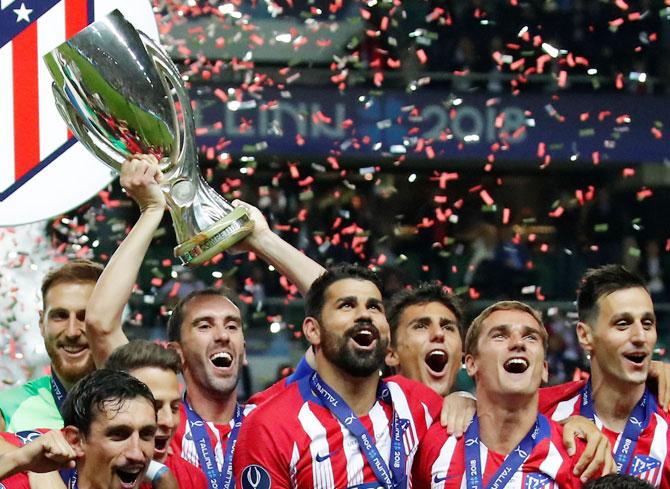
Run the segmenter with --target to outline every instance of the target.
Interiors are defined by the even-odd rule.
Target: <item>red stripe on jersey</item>
[[[668,455],[668,448],[670,441],[670,416],[658,407],[656,412],[645,429],[641,433],[634,450],[629,471],[638,472],[631,474],[648,481],[653,485],[665,489],[670,489],[670,461]],[[540,389],[540,409],[546,416],[556,420],[565,418],[580,412],[581,399],[580,390],[586,381],[578,381]],[[620,434],[602,426],[601,431],[607,436],[614,451],[618,445]],[[644,469],[644,465],[653,466],[649,459],[657,460],[662,466],[660,474],[657,468]]]
[[[461,489],[466,472],[465,451],[465,436],[458,439],[449,436],[444,428],[435,423],[428,432],[422,441],[417,454],[412,473],[413,488],[422,489]],[[551,429],[551,436],[545,439],[536,446],[511,480],[506,484],[507,489],[519,489],[528,487],[548,489],[559,487],[563,489],[578,488],[582,485],[578,478],[572,475],[573,460],[577,461],[585,445],[578,440],[577,454],[572,458],[567,455],[562,443],[562,426],[550,421]],[[482,482],[487,485],[504,460],[505,455],[489,451],[484,447],[486,461]]]
[[[40,161],[39,146],[39,122],[37,114],[39,114],[38,83],[37,28],[36,21],[23,30],[12,42],[12,54],[14,61],[13,83],[14,99],[14,136],[15,158],[15,179],[19,180],[23,176]]]
[[[260,466],[272,481],[273,487],[292,487],[326,489],[378,482],[376,476],[362,452],[355,437],[336,419],[332,413],[309,394],[309,379],[305,378],[288,386],[286,390],[257,407],[245,421],[242,427],[234,459],[234,470],[237,480],[237,487],[241,487],[246,468],[252,465]],[[436,393],[425,386],[400,377],[394,377],[387,381],[394,403],[393,408],[385,402],[377,401],[368,414],[358,417],[374,439],[380,453],[387,462],[391,451],[391,434],[390,425],[394,408],[409,425],[407,429],[416,431],[407,440],[414,443],[406,452],[409,469],[417,448],[417,442],[425,433],[429,424],[427,417],[437,418],[442,400]]]

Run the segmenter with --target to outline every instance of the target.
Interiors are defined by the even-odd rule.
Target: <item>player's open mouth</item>
[[[631,362],[638,366],[642,366],[647,356],[647,354],[643,352],[634,352],[632,353],[624,354],[624,357]]]
[[[353,341],[359,346],[363,348],[369,348],[373,345],[374,341],[379,338],[379,331],[373,326],[365,326],[355,330],[350,336]]]
[[[231,353],[227,352],[217,352],[210,356],[209,358],[213,365],[218,368],[227,368],[231,366],[233,362],[233,357]]]
[[[445,351],[441,350],[431,350],[426,356],[424,360],[431,373],[438,374],[443,374],[446,368],[449,359],[448,355]]]
[[[130,489],[135,487],[142,473],[144,467],[135,467],[137,468],[119,469],[114,470],[121,481],[121,482],[124,489],[126,488]]]
[[[528,369],[529,365],[528,361],[525,358],[512,358],[508,360],[504,363],[503,367],[506,371],[510,373],[517,374],[524,373]]]
[[[162,456],[166,452],[168,444],[169,438],[169,436],[156,436],[155,439],[155,447],[154,449],[155,453]]]

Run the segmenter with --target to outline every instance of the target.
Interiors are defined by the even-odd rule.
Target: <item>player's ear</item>
[[[316,346],[320,345],[321,341],[321,329],[318,320],[311,316],[309,316],[304,319],[302,328],[304,336],[311,345]]]
[[[475,357],[471,354],[466,354],[465,357],[465,365],[467,374],[471,377],[474,378],[475,375],[478,369],[476,364]]]
[[[391,348],[389,348],[386,355],[385,360],[386,365],[392,368],[397,369],[400,363],[399,357],[397,351]]]
[[[39,312],[39,326],[40,332],[43,338],[45,335],[45,314],[44,310],[40,309]]]
[[[79,429],[73,426],[67,426],[62,429],[63,435],[68,443],[71,445],[76,454],[77,458],[80,458],[84,456],[84,451],[83,447],[84,439],[82,434]]]
[[[174,349],[178,354],[180,358],[181,364],[183,370],[185,362],[183,351],[179,342],[173,341],[171,341],[167,343],[168,347]]]
[[[591,326],[587,323],[582,321],[578,321],[576,328],[576,332],[577,338],[581,346],[585,352],[589,355],[593,352],[593,334]]]

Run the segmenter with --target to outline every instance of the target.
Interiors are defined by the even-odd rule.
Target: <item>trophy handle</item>
[[[122,161],[113,157],[117,154],[108,139],[97,133],[95,124],[90,127],[84,123],[81,116],[77,110],[69,108],[75,106],[73,99],[69,105],[61,93],[57,88],[56,84],[52,82],[52,91],[54,96],[57,109],[69,128],[81,142],[106,164],[119,172],[121,171],[121,165]]]
[[[179,120],[174,102],[170,103],[176,140],[175,144],[177,155],[173,155],[167,163],[160,169],[167,175],[175,168],[181,167],[184,160],[191,156],[197,162],[197,152],[193,136],[195,132],[192,110],[189,97],[181,81],[181,76],[176,67],[162,47],[142,31],[138,31],[141,39],[162,75],[161,80],[168,94],[175,94],[181,107],[183,124]]]

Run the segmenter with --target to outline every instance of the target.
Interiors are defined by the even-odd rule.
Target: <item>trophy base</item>
[[[197,265],[205,262],[239,242],[252,232],[254,224],[250,219],[245,209],[241,207],[237,207],[230,213],[209,228],[203,231],[174,248],[174,253],[183,265]]]

